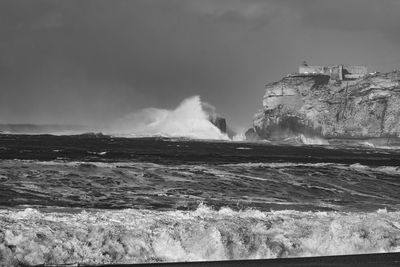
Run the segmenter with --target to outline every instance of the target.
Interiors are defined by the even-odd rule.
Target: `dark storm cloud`
[[[237,125],[250,126],[253,112],[260,108],[264,84],[296,70],[297,64],[304,59],[310,59],[314,64],[359,63],[369,64],[381,60],[396,59],[393,53],[399,49],[399,2],[394,0],[373,1],[253,0],[192,0],[61,0],[0,0],[0,122],[47,122],[90,123],[113,119],[135,110],[149,106],[171,108],[184,98],[199,93],[204,100],[217,106],[217,110]]]

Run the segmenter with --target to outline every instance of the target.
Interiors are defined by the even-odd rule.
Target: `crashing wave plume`
[[[182,101],[175,110],[171,110],[152,108],[147,108],[137,112],[129,114],[115,124],[112,131],[114,135],[153,136],[178,137],[184,137],[196,139],[212,139],[229,140],[226,134],[223,134],[209,119],[210,114],[207,114],[207,112],[203,106],[209,107],[210,105],[202,103],[199,96],[193,96]]]

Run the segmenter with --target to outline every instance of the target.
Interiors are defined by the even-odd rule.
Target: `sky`
[[[311,65],[331,65],[335,64],[366,65],[370,71],[389,71],[400,67],[400,1],[392,0],[221,0],[0,0],[0,123],[80,124],[85,125],[97,125],[109,123],[132,112],[148,107],[173,109],[185,98],[199,94],[202,100],[215,106],[219,114],[226,118],[231,127],[238,130],[251,127],[254,113],[261,108],[265,84],[278,80],[287,74],[296,72],[298,65],[305,60]]]

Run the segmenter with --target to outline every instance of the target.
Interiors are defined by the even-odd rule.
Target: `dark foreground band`
[[[115,267],[119,266],[124,267],[198,267],[256,267],[260,266],[271,267],[287,267],[291,266],[298,267],[315,267],[319,266],[324,267],[393,267],[400,267],[400,252],[395,253],[386,253],[368,254],[350,255],[334,256],[314,257],[292,258],[269,259],[255,260],[245,260],[223,261],[193,262],[165,263],[139,264],[106,265],[98,265],[96,266],[109,267]],[[61,266],[87,266],[89,265],[63,265]]]

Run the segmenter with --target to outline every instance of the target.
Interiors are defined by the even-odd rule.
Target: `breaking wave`
[[[288,144],[301,145],[329,145],[329,141],[324,139],[320,137],[314,136],[308,136],[301,134],[300,135],[286,138],[282,141],[278,141],[278,143]]]
[[[115,124],[112,131],[114,135],[145,136],[185,137],[196,139],[216,139],[229,140],[228,136],[220,131],[214,124],[210,122],[209,118],[215,115],[208,112],[214,113],[215,109],[210,105],[202,102],[199,96],[195,96],[186,99],[180,103],[176,109],[172,110],[153,108],[147,108],[137,112],[129,114]]]
[[[69,211],[45,212],[30,208],[23,210],[0,210],[0,265],[37,264],[70,264],[74,263],[95,264],[209,260],[275,258],[284,257],[313,256],[400,251],[400,212],[388,212],[384,210],[366,213],[277,211],[263,212],[256,210],[234,211],[228,208],[223,208],[217,211],[201,204],[195,211],[188,211],[112,210]]]
[[[301,142],[306,145],[329,145],[329,142],[326,140],[322,138],[318,137],[312,137],[306,136],[302,134],[301,133],[300,138]]]

